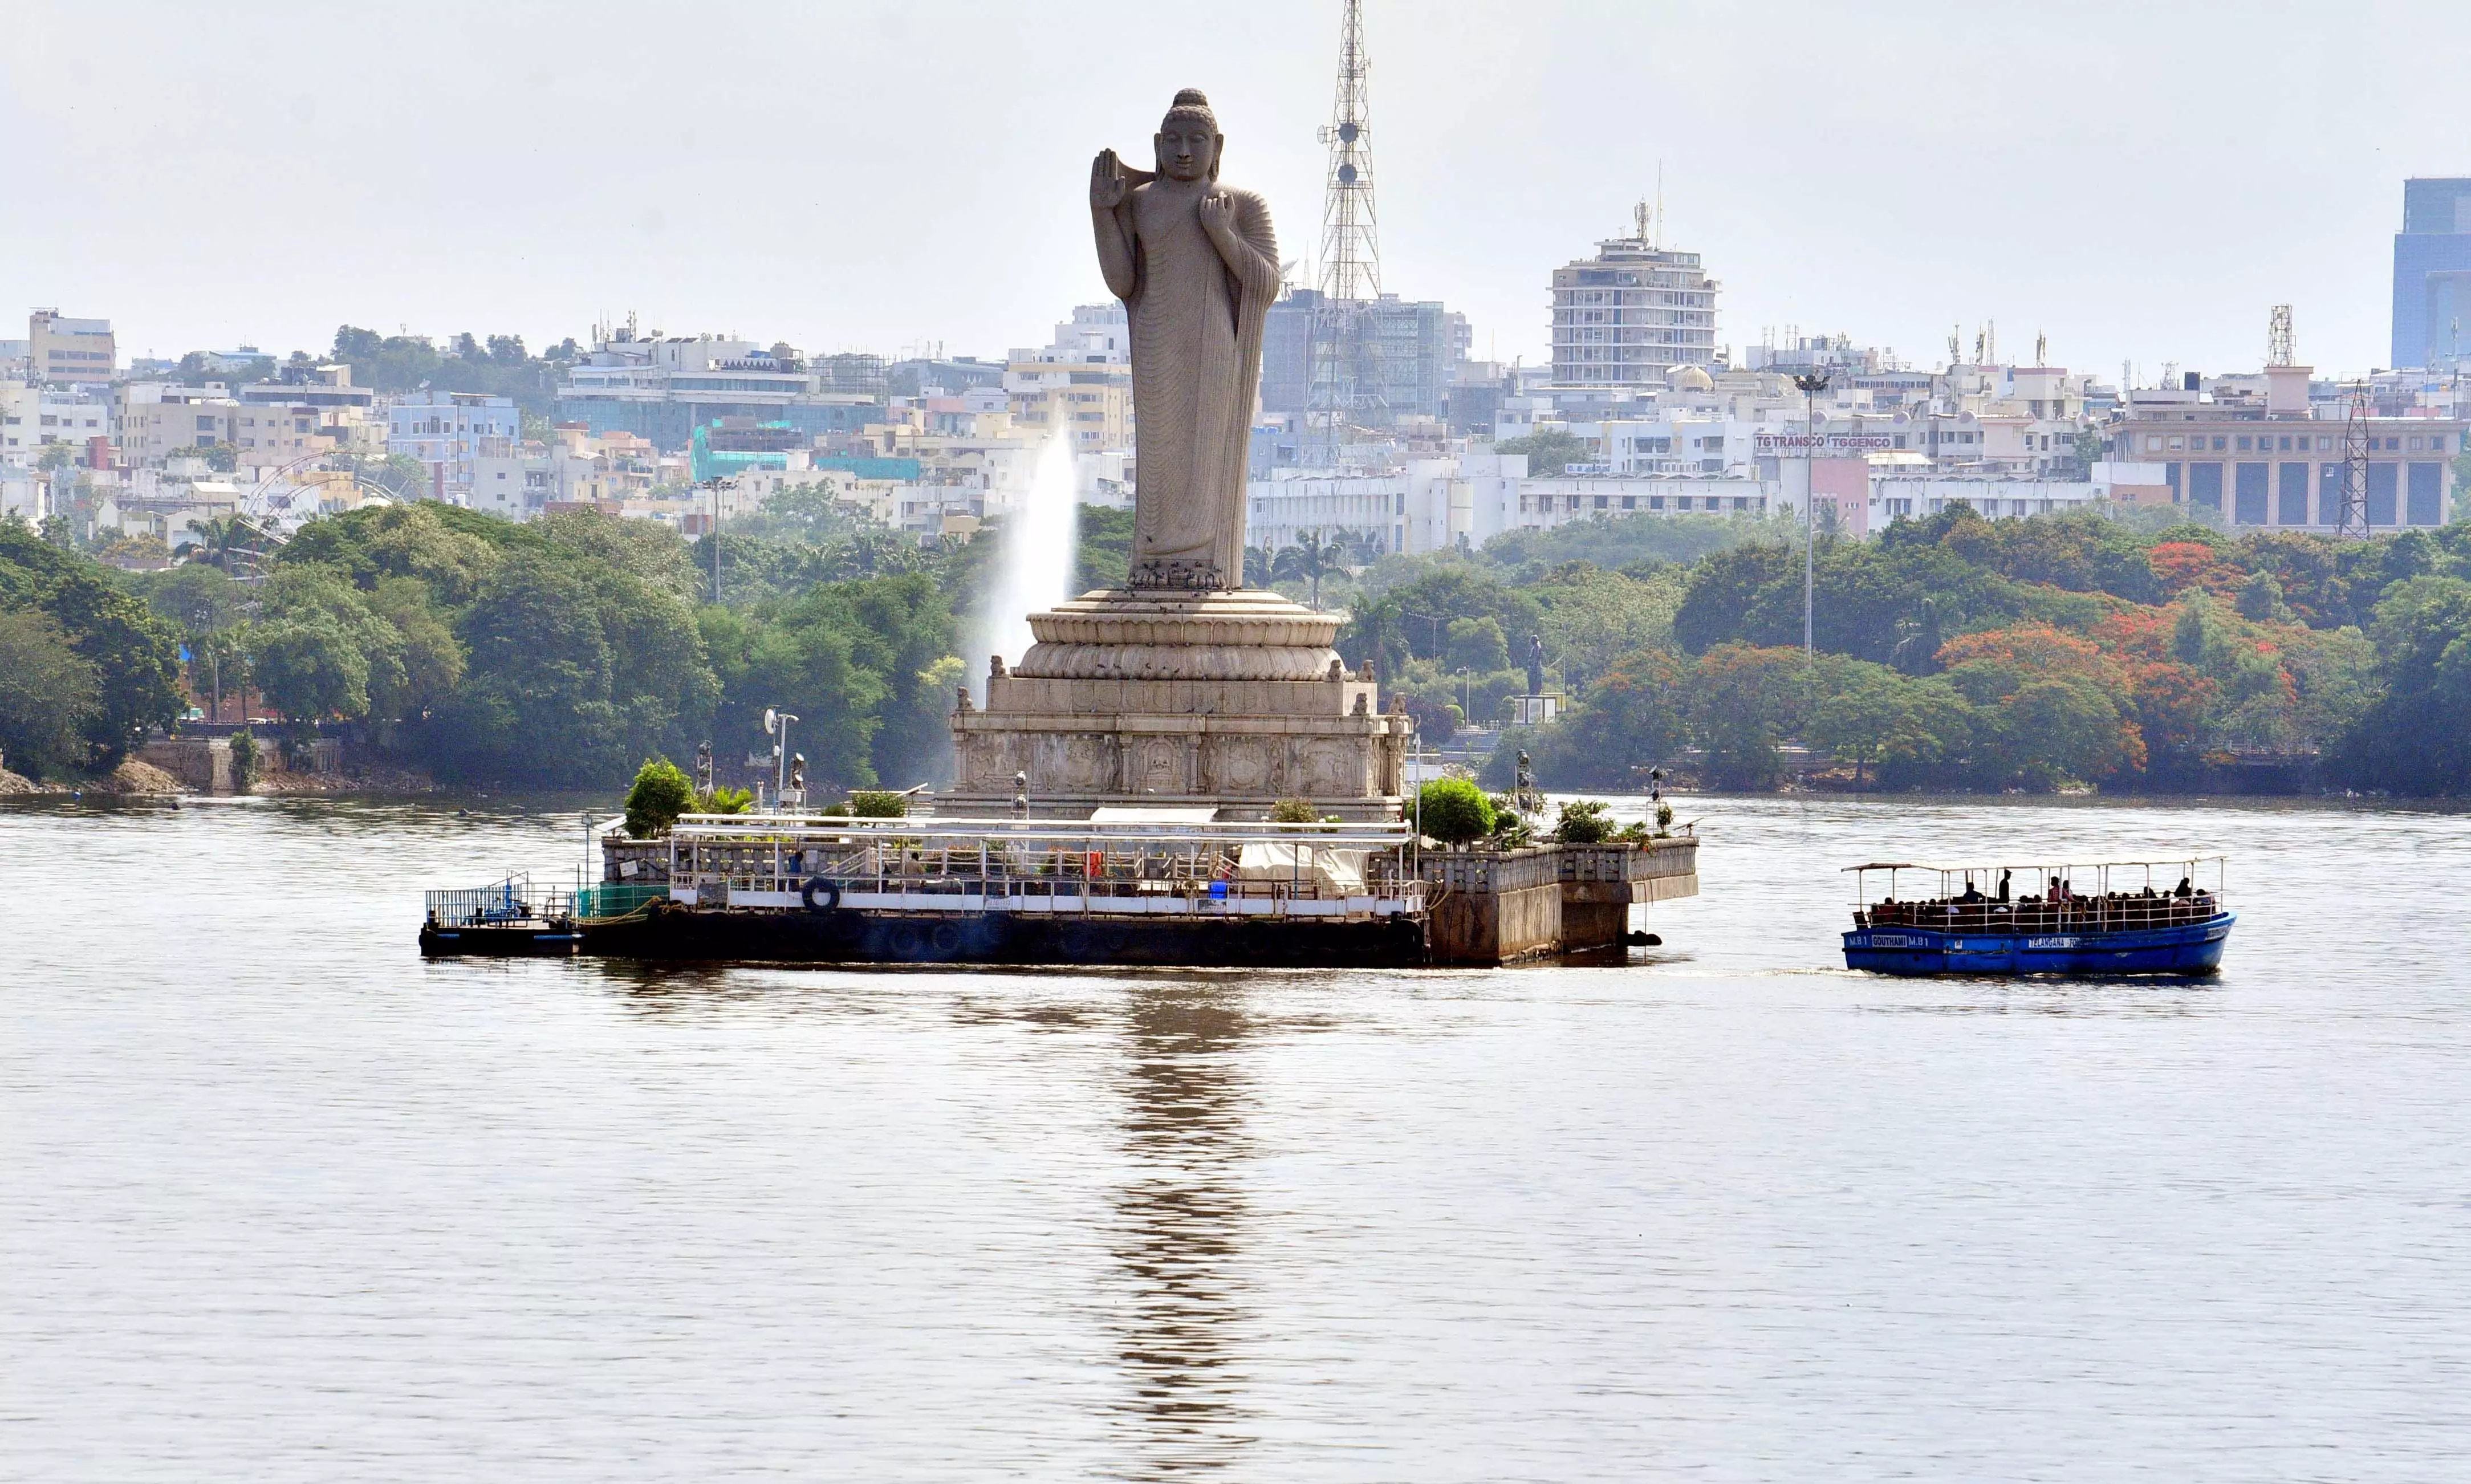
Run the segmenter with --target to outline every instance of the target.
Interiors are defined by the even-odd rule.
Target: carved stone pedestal
[[[1279,798],[1306,797],[1323,813],[1350,819],[1396,818],[1412,722],[1402,710],[1383,711],[1373,677],[1347,673],[1331,646],[1339,621],[1265,591],[1205,592],[1151,589],[1097,591],[1028,619],[1037,641],[1010,672],[992,666],[983,710],[963,695],[952,718],[958,757],[957,782],[938,801],[938,813],[982,816],[1007,813],[1016,795],[1016,774],[1025,773],[1032,813],[1040,817],[1082,817],[1103,805],[1213,805],[1226,818],[1261,818]]]

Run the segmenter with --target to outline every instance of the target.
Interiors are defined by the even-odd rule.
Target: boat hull
[[[812,913],[674,907],[606,923],[582,923],[570,929],[423,927],[420,942],[424,955],[603,956],[644,960],[834,964],[1147,965],[1155,966],[1407,967],[1427,962],[1425,923],[1407,915],[1325,920],[1292,917],[1201,921],[1118,916],[1012,913],[926,914],[835,909]]]
[[[2223,913],[2205,920],[2133,930],[2006,933],[1974,930],[1943,931],[1910,926],[1859,929],[1843,934],[1846,963],[1849,969],[1906,976],[1954,975],[2001,976],[2048,974],[2085,977],[2123,975],[2203,975],[2218,970],[2236,914]]]

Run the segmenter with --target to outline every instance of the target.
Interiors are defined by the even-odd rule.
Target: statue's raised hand
[[[1128,191],[1128,182],[1116,152],[1110,149],[1101,151],[1093,163],[1090,191],[1091,205],[1094,211],[1112,211],[1123,202]]]
[[[1201,224],[1214,239],[1224,237],[1234,232],[1236,214],[1236,203],[1231,194],[1222,190],[1212,190],[1200,199],[1197,208]]]

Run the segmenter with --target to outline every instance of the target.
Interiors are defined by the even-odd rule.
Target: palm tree
[[[205,557],[230,576],[238,576],[234,569],[237,558],[245,554],[254,560],[260,556],[265,535],[242,516],[235,515],[202,521],[191,520],[186,528],[201,537],[197,545],[204,550]]]
[[[1288,579],[1308,578],[1311,585],[1311,607],[1319,608],[1319,584],[1322,574],[1330,563],[1332,550],[1325,542],[1322,532],[1316,530],[1303,534],[1295,545],[1281,550],[1272,563],[1272,577]]]

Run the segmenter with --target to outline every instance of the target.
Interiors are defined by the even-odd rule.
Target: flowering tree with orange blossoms
[[[1939,652],[1940,663],[1950,670],[1973,661],[1993,661],[2018,666],[2030,672],[2076,674],[2090,679],[2115,694],[2125,690],[2116,663],[2093,641],[2059,630],[2046,624],[2030,624],[1961,636],[1943,645]]]
[[[2148,560],[2164,594],[2174,596],[2191,587],[2200,587],[2214,595],[2226,598],[2234,595],[2250,575],[2246,571],[2223,560],[2213,548],[2200,542],[2163,542],[2149,550]]]

